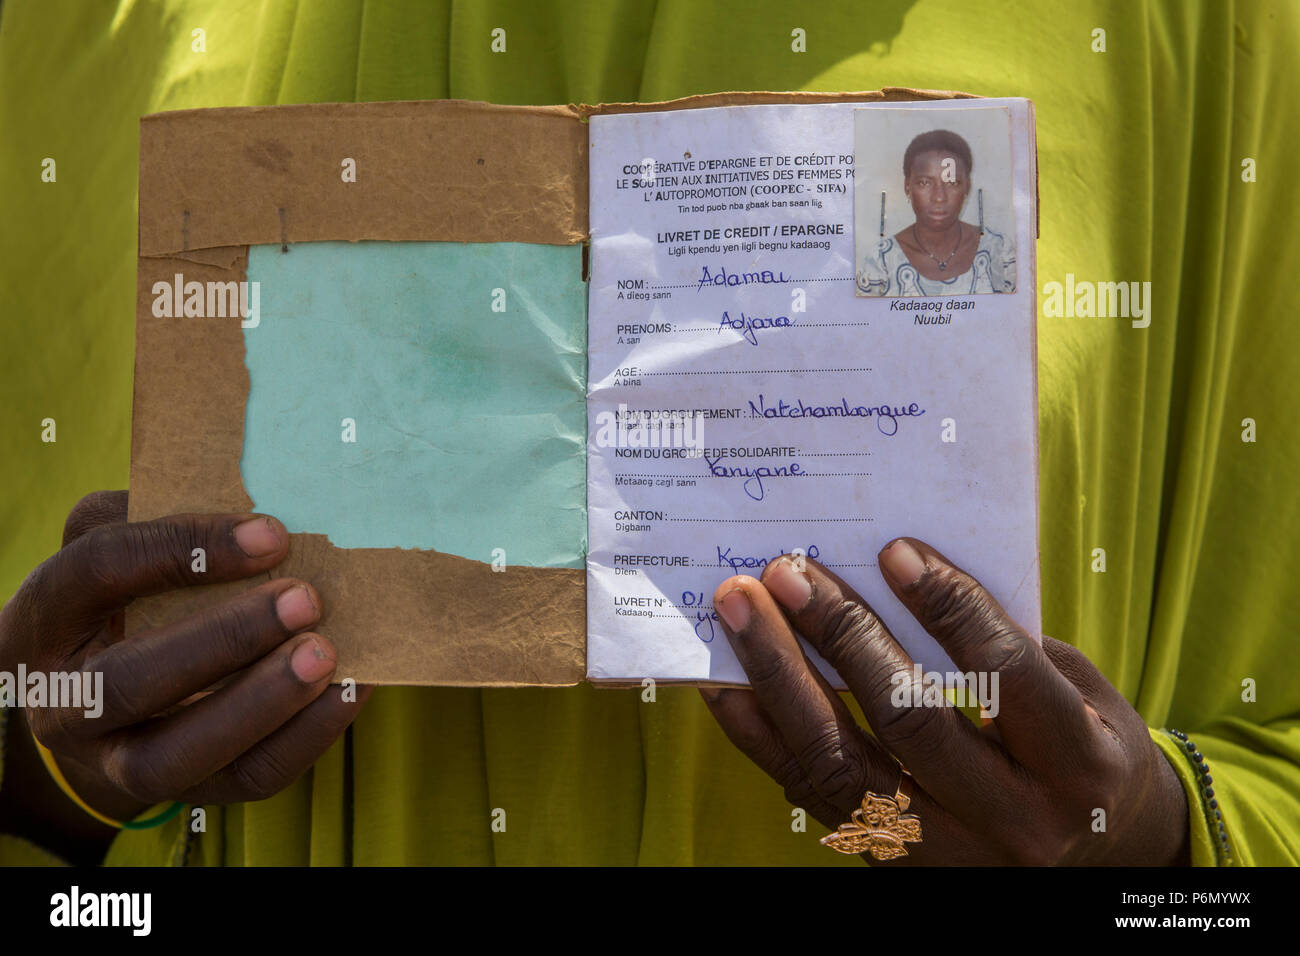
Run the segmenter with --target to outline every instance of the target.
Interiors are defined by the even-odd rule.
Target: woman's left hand
[[[925,543],[903,537],[880,553],[879,568],[893,592],[965,673],[982,674],[997,694],[995,719],[981,730],[957,708],[913,692],[913,662],[870,606],[839,578],[808,558],[783,557],[768,564],[761,579],[732,576],[716,590],[714,605],[752,688],[702,691],[711,711],[733,743],[785,788],[786,797],[831,829],[848,822],[868,791],[889,797],[900,787],[901,763],[912,777],[909,813],[919,820],[920,842],[885,839],[906,849],[896,862],[935,865],[1186,865],[1189,861],[1189,811],[1182,786],[1137,712],[1080,652],[1047,636],[1040,645],[1015,623],[980,584]],[[875,737],[863,730],[800,648],[798,632],[835,668],[861,706]]]

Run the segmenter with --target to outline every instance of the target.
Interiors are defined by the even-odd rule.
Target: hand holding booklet
[[[871,94],[721,94],[662,104],[511,108],[453,101],[161,113],[142,122],[140,289],[131,520],[181,511],[247,510],[274,514],[295,534],[289,559],[273,573],[311,579],[327,603],[320,629],[340,651],[339,675],[361,682],[484,685],[662,681],[745,683],[711,602],[719,582],[793,552],[835,571],[879,611],[912,658],[930,670],[953,670],[945,655],[894,598],[873,564],[880,547],[901,534],[932,542],[983,583],[1032,635],[1039,636],[1034,245],[1037,215],[1033,111],[1030,102],[895,90]],[[135,627],[168,620],[241,583],[152,598],[131,608]],[[250,287],[237,308],[210,315],[211,288]]]

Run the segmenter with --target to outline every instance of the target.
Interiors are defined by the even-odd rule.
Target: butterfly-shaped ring
[[[821,843],[844,854],[858,854],[868,852],[877,860],[884,861],[907,855],[905,842],[922,843],[922,831],[919,817],[905,812],[910,805],[910,776],[904,768],[895,797],[888,797],[869,791],[863,797],[861,807],[853,811],[850,822],[841,824],[837,831],[822,838]]]

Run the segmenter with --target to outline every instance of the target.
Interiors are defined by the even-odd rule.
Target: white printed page
[[[588,480],[588,677],[593,680],[746,682],[712,606],[713,590],[732,573],[760,575],[767,561],[798,549],[836,572],[864,596],[915,660],[928,670],[955,671],[947,657],[893,596],[876,567],[877,552],[898,535],[923,539],[980,579],[1031,635],[1040,636],[1037,486],[1034,236],[1035,202],[1032,106],[1022,99],[893,104],[770,105],[593,116],[590,121],[591,277],[589,293]],[[844,683],[805,643],[805,649],[837,687]]]

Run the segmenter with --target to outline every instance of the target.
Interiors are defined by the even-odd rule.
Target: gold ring
[[[841,824],[837,831],[822,838],[820,843],[844,854],[858,854],[868,852],[877,860],[884,861],[907,855],[906,842],[922,843],[922,831],[919,816],[906,813],[911,803],[912,777],[906,770],[900,766],[901,776],[895,795],[891,797],[867,791],[863,797],[861,807],[853,811],[850,822]]]

